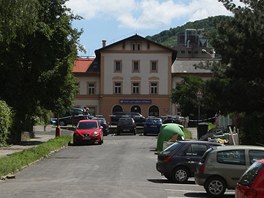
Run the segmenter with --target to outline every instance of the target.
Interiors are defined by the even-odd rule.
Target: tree
[[[234,17],[232,17],[228,20],[222,21],[217,25],[217,33],[211,42],[217,52],[222,55],[222,64],[227,65],[224,75],[224,79],[216,78],[210,82],[208,88],[214,96],[221,96],[213,98],[221,107],[223,112],[237,112],[246,115],[244,122],[245,126],[240,126],[245,129],[244,140],[252,140],[246,143],[255,143],[257,138],[263,140],[263,124],[264,116],[263,112],[264,108],[264,69],[263,65],[264,59],[264,28],[263,24],[264,18],[264,1],[260,0],[240,0],[245,6],[236,6],[232,0],[218,0],[223,3],[227,9],[234,13]],[[258,127],[254,127],[255,138],[248,138],[253,134],[248,134],[254,132],[250,130],[248,119],[249,121],[255,120],[255,123],[258,123]]]
[[[192,115],[190,114],[196,115],[198,104],[197,93],[199,90],[203,92],[204,88],[204,81],[201,79],[197,77],[191,76],[185,76],[181,82],[177,84],[176,88],[172,90],[171,101],[173,103],[178,103],[180,106],[181,113],[183,116],[187,116]]]
[[[10,130],[12,123],[12,109],[7,105],[5,101],[0,100],[0,147],[6,144],[8,139],[9,133],[10,135]]]
[[[7,0],[2,2],[6,5],[0,7],[2,13],[6,12],[11,13],[21,13],[21,15],[15,16],[11,14],[3,15],[3,20],[9,21],[9,23],[2,23],[0,27],[0,35],[4,38],[10,35],[4,34],[5,30],[11,31],[10,39],[4,39],[0,40],[1,47],[0,52],[1,65],[0,70],[0,79],[1,83],[0,92],[0,97],[6,101],[15,111],[15,127],[14,131],[16,138],[20,134],[21,130],[32,130],[32,118],[38,109],[40,107],[60,113],[62,110],[71,106],[75,95],[77,86],[74,78],[72,74],[72,67],[77,54],[78,39],[81,33],[71,27],[71,22],[79,17],[73,15],[65,5],[65,0],[22,0],[12,1],[12,4]],[[26,12],[28,8],[32,9],[25,19],[17,19]],[[19,26],[15,29],[12,25],[18,22]],[[30,29],[22,28],[30,23]]]
[[[263,68],[264,57],[263,53],[264,49],[264,28],[263,24],[264,14],[264,2],[259,0],[241,0],[241,2],[245,3],[245,7],[236,6],[232,2],[232,0],[218,0],[224,3],[226,8],[234,13],[234,17],[227,20],[222,21],[217,25],[218,29],[218,34],[216,34],[212,41],[212,44],[217,51],[222,55],[222,63],[228,65],[225,74],[228,81],[228,89],[229,91],[224,94],[228,94],[229,101],[229,105],[225,107],[230,111],[241,111],[249,113],[254,111],[263,112],[264,104],[263,100],[264,86],[264,66]],[[241,93],[243,93],[243,97],[241,97]]]

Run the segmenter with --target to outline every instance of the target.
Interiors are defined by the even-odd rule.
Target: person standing
[[[89,113],[89,108],[85,106],[84,107],[83,109],[84,115],[88,115]]]

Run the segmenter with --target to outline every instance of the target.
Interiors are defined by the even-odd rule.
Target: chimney
[[[105,47],[106,45],[106,40],[102,40],[102,47]]]

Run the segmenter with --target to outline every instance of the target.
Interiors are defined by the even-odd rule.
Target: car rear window
[[[160,124],[163,122],[159,119],[148,119],[147,118],[146,123],[151,124]]]
[[[180,142],[176,142],[174,143],[169,146],[163,151],[162,152],[162,153],[167,155],[168,154],[175,151],[176,150],[180,149],[182,147],[182,143]]]
[[[123,125],[127,124],[131,124],[132,123],[132,119],[119,119],[118,125],[119,124]]]
[[[264,164],[261,163],[257,161],[258,162],[253,163],[252,166],[250,166],[246,172],[242,175],[238,183],[244,186],[250,186],[252,182],[255,178],[261,169],[263,168]]]

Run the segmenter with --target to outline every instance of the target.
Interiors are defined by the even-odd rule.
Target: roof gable
[[[96,55],[97,54],[103,51],[113,47],[117,45],[122,45],[122,43],[131,42],[138,42],[143,41],[153,45],[155,45],[159,47],[164,49],[165,50],[169,51],[173,53],[176,53],[176,50],[172,48],[167,47],[153,41],[145,38],[136,34],[132,36],[131,36],[116,42],[101,48],[95,51]]]

